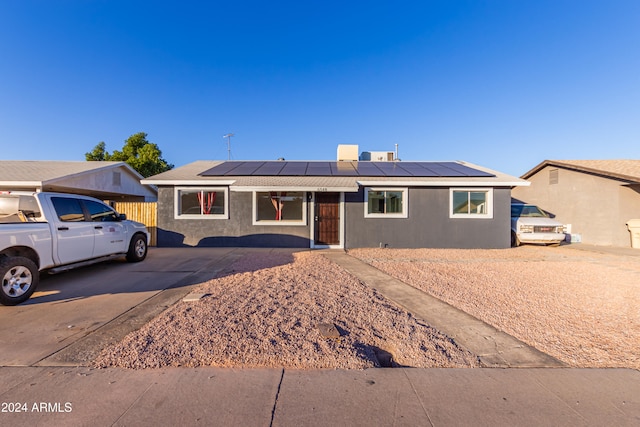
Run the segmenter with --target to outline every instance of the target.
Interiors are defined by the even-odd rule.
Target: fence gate
[[[157,232],[157,202],[114,202],[114,208],[117,212],[126,214],[127,218],[128,219],[145,224],[151,235],[151,239],[148,246],[156,246]]]

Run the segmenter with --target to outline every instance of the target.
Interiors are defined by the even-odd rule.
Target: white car
[[[511,246],[514,247],[524,243],[533,243],[557,246],[565,239],[564,226],[563,224],[551,218],[536,205],[520,203],[511,203]]]

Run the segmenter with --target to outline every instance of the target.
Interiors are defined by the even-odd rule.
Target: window
[[[84,200],[84,203],[89,212],[92,222],[111,222],[118,221],[119,217],[113,209],[108,206],[101,203],[96,202],[88,200]]]
[[[84,213],[80,202],[78,199],[62,197],[52,197],[51,200],[57,215],[61,222],[80,222],[85,220]]]
[[[254,209],[254,225],[263,225],[267,224],[276,225],[306,225],[306,200],[304,192],[296,191],[275,191],[271,192],[255,192],[253,205]]]
[[[493,193],[492,189],[451,189],[450,194],[450,218],[483,218],[488,219],[493,218]]]
[[[176,206],[175,218],[207,218],[228,219],[228,190],[224,188],[176,188],[175,192]]]
[[[407,202],[406,198],[407,188],[365,188],[365,217],[373,218],[378,217],[384,218],[391,217],[407,218]]]

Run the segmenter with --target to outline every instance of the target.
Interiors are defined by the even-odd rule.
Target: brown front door
[[[340,193],[316,193],[315,198],[315,235],[314,237],[316,245],[336,245],[340,244],[339,238],[340,222],[339,208],[340,204]]]

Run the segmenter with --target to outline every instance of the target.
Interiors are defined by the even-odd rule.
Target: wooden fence
[[[157,202],[114,202],[114,208],[117,212],[126,214],[127,218],[128,219],[145,224],[151,235],[151,241],[149,242],[149,246],[155,246],[157,238]]]

